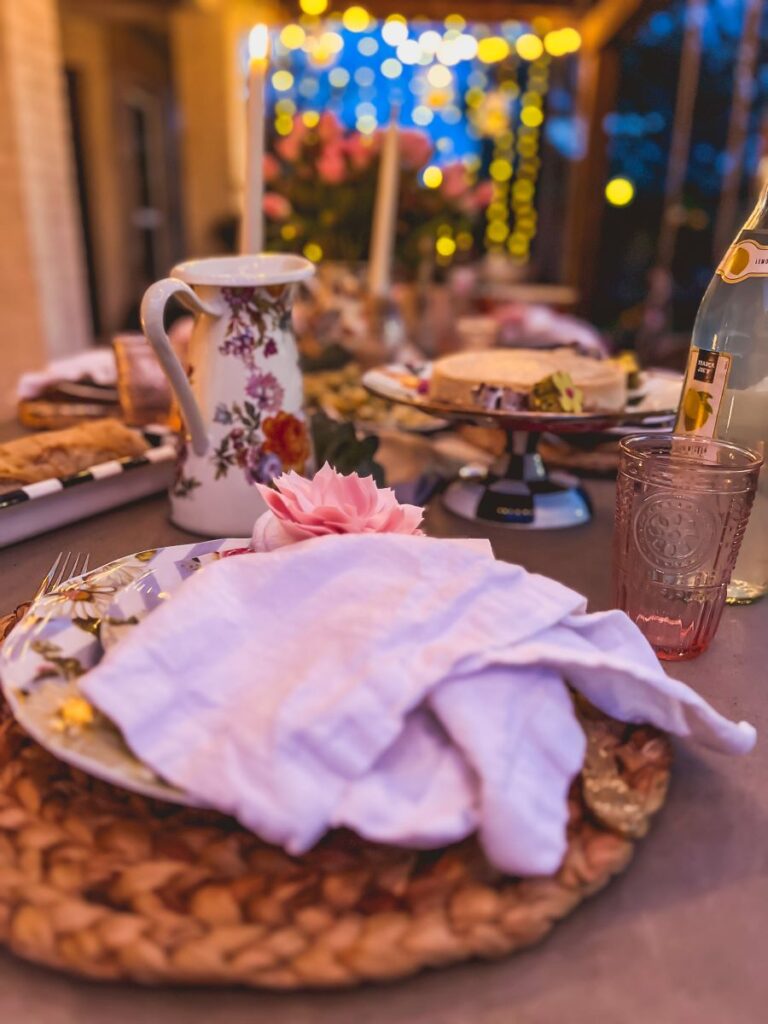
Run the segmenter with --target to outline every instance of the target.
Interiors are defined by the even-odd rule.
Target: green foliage
[[[317,466],[321,466],[326,462],[345,476],[355,472],[362,476],[371,476],[378,486],[385,486],[385,472],[383,466],[374,459],[379,446],[379,440],[374,436],[358,437],[352,423],[335,421],[322,412],[317,412],[311,418],[311,430]]]

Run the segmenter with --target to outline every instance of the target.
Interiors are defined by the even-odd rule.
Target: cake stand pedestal
[[[495,409],[482,410],[472,406],[462,407],[432,400],[422,387],[430,371],[429,363],[419,367],[395,365],[368,370],[361,382],[373,394],[451,422],[502,429],[506,435],[505,454],[488,470],[466,465],[443,493],[443,502],[450,511],[464,519],[516,529],[558,529],[584,525],[591,520],[591,505],[588,495],[575,477],[560,471],[549,472],[536,449],[541,433],[560,434],[599,433],[612,428],[671,430],[674,421],[676,398],[668,404],[666,392],[658,401],[643,402],[616,413],[560,413]]]
[[[485,474],[472,467],[465,467],[443,493],[442,500],[450,511],[465,519],[524,529],[554,529],[583,525],[591,519],[591,504],[587,494],[574,476],[561,472],[549,472],[537,450],[540,432],[507,431],[507,452]]]

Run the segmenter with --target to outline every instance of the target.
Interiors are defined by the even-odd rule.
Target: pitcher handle
[[[177,398],[185,424],[189,432],[193,451],[200,456],[205,454],[210,443],[204,420],[183,367],[172,347],[164,327],[164,314],[166,305],[172,297],[176,297],[184,306],[197,313],[203,313],[217,319],[224,311],[214,305],[202,301],[186,283],[172,278],[166,278],[151,285],[144,294],[141,305],[140,315],[143,332],[152,346]]]

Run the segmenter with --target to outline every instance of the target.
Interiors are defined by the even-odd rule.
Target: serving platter
[[[142,433],[149,446],[143,454],[108,461],[66,477],[53,477],[0,494],[0,548],[164,490],[171,485],[175,473],[176,451],[174,436],[165,428],[148,427]]]
[[[536,432],[592,432],[622,425],[670,422],[675,418],[683,376],[664,370],[649,369],[641,374],[640,386],[631,393],[625,410],[618,413],[596,412],[564,413],[494,409],[482,409],[438,401],[429,397],[427,389],[432,369],[430,361],[419,364],[392,364],[371,369],[364,374],[361,382],[372,394],[444,419],[497,427],[509,431],[517,430]]]
[[[145,550],[119,559],[66,582],[36,600],[0,650],[0,685],[15,717],[29,735],[58,758],[101,779],[149,797],[191,804],[186,794],[166,783],[133,755],[117,729],[81,696],[78,679],[101,660],[105,652],[157,605],[170,597],[189,576],[212,561],[244,549],[247,539],[218,539],[197,543]]]

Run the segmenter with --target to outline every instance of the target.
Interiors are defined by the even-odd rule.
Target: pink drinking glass
[[[751,510],[762,460],[757,453],[725,441],[670,435],[635,435],[621,440],[614,539],[615,602],[638,625],[662,660],[682,660],[696,657],[708,647],[718,628],[728,585]]]

